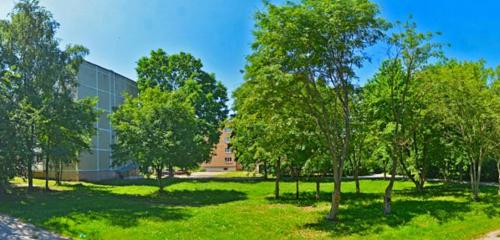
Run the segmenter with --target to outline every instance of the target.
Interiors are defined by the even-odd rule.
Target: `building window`
[[[231,132],[231,129],[227,127],[225,129],[224,127],[224,132],[229,133]]]
[[[231,149],[232,148],[229,147],[225,148],[225,153],[231,153]]]
[[[225,137],[224,139],[225,143],[229,143],[230,139],[229,137]]]
[[[225,162],[228,163],[232,162],[232,158],[230,157],[225,157]]]

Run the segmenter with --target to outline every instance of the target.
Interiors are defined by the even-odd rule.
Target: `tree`
[[[11,91],[11,85],[9,79],[9,74],[3,67],[0,71],[0,194],[6,191],[6,189],[9,184],[9,179],[15,176],[17,172],[16,165],[16,148],[17,140],[15,132],[13,130],[13,121],[10,120],[13,106]],[[0,68],[5,65],[0,64]],[[2,53],[0,48],[0,56]]]
[[[41,141],[47,140],[44,129],[44,124],[50,122],[50,118],[57,118],[54,114],[65,114],[58,112],[50,111],[52,100],[59,94],[63,93],[69,95],[76,85],[76,75],[79,64],[87,53],[86,49],[80,46],[69,46],[64,50],[59,49],[59,40],[54,36],[59,25],[53,18],[50,12],[40,6],[37,0],[22,0],[16,4],[10,15],[10,20],[5,20],[0,23],[0,35],[2,35],[2,47],[4,63],[10,73],[11,99],[14,105],[11,116],[17,136],[18,142],[16,146],[16,155],[24,162],[18,164],[25,168],[28,178],[28,189],[33,190],[33,177],[32,168],[35,157],[42,155],[36,150],[46,150],[47,144]]]
[[[57,49],[53,52],[54,57],[51,61],[49,66],[51,69],[49,79],[45,80],[52,86],[51,93],[42,99],[42,109],[40,112],[39,130],[37,138],[42,156],[45,161],[45,188],[48,190],[49,171],[51,167],[51,157],[57,164],[52,164],[57,176],[57,183],[60,183],[62,167],[63,163],[69,163],[76,162],[78,156],[81,151],[85,150],[89,151],[92,137],[96,132],[95,125],[97,118],[98,112],[95,108],[97,102],[97,98],[86,98],[75,101],[74,91],[77,87],[77,75],[84,56],[88,53],[88,50],[80,46],[69,46],[63,51]]]
[[[431,68],[427,69],[424,76],[429,86],[428,91],[432,91],[434,98],[432,106],[432,110],[448,128],[445,136],[449,139],[454,142],[466,161],[469,169],[471,186],[474,201],[479,201],[479,188],[481,177],[481,170],[482,164],[487,157],[495,151],[498,140],[497,129],[497,121],[496,117],[498,113],[495,107],[495,96],[491,83],[494,78],[493,71],[485,67],[483,61],[475,62],[464,62],[450,61],[444,64],[439,64]]]
[[[496,159],[497,173],[499,186],[498,193],[500,196],[500,141],[497,140],[500,139],[500,66],[497,66],[496,71],[495,77],[491,85],[492,87],[491,89],[493,93],[493,102],[492,106],[493,110],[492,112],[494,115],[494,119],[496,122],[493,127],[494,127],[491,142],[494,146],[493,147],[493,152],[492,154],[494,159]]]
[[[43,134],[40,139],[45,161],[45,184],[46,190],[49,190],[48,184],[50,167],[54,170],[56,182],[60,184],[62,177],[62,171],[65,164],[77,162],[79,154],[84,151],[90,151],[92,138],[96,133],[95,123],[100,112],[95,109],[97,102],[97,98],[86,98],[75,101],[72,96],[71,92],[62,91],[54,96],[49,103],[49,107],[45,114],[45,120],[42,126]]]
[[[196,58],[190,54],[181,52],[179,54],[167,55],[161,48],[156,51],[151,51],[150,57],[142,57],[138,62],[136,70],[139,78],[137,82],[140,92],[152,87],[158,87],[160,90],[168,92],[179,90],[184,92],[184,96],[191,102],[198,120],[197,129],[200,135],[204,136],[205,144],[198,145],[196,149],[191,149],[190,153],[192,158],[188,159],[194,163],[200,163],[209,159],[211,153],[220,136],[220,131],[228,113],[226,104],[227,100],[227,91],[220,81],[216,81],[215,76],[202,70],[203,66],[201,60]]]
[[[355,181],[356,193],[360,193],[359,174],[363,159],[367,158],[368,154],[365,153],[368,151],[367,142],[366,144],[369,132],[368,125],[367,109],[367,105],[363,97],[362,89],[356,89],[353,94],[351,106],[352,118],[352,145],[351,149],[348,163],[350,166],[353,177]]]
[[[138,165],[143,173],[148,173],[149,168],[155,169],[159,187],[162,192],[163,186],[161,183],[163,168],[180,165],[185,159],[190,157],[189,153],[192,149],[197,148],[199,144],[203,144],[203,136],[197,135],[196,122],[196,118],[192,107],[189,102],[183,101],[178,92],[164,92],[157,86],[152,88],[145,89],[135,98],[127,95],[124,104],[119,107],[117,111],[111,114],[110,117],[116,133],[116,142],[113,146],[113,152],[114,164],[120,165],[132,161]]]
[[[330,1],[325,0],[319,1],[304,0],[299,3],[288,2],[281,7],[266,2],[266,11],[257,13],[256,18],[255,41],[253,45],[253,52],[248,58],[248,68],[258,69],[268,66],[274,66],[280,71],[279,75],[290,75],[293,80],[295,92],[289,91],[289,96],[281,101],[289,101],[294,98],[300,99],[297,103],[315,120],[321,132],[322,140],[327,146],[332,163],[334,179],[335,179],[331,210],[326,218],[336,221],[340,202],[342,170],[349,154],[350,143],[351,121],[349,101],[352,90],[351,82],[355,75],[355,68],[361,67],[366,57],[364,49],[374,44],[382,37],[387,25],[383,20],[377,17],[378,9],[376,5],[366,0]],[[280,82],[275,82],[274,89],[284,89]]]
[[[266,128],[265,123],[252,117],[244,118],[239,118],[240,114],[237,114],[234,119],[231,120],[229,125],[232,129],[231,140],[231,147],[234,151],[236,156],[236,161],[245,169],[255,169],[260,164],[264,164],[264,178],[268,179],[268,164],[272,162],[271,160],[272,156],[263,140],[265,139],[261,136],[265,135]],[[242,111],[237,109],[236,107],[234,111]]]
[[[264,162],[273,164],[276,178],[275,198],[279,197],[280,174],[286,170],[296,179],[296,195],[298,199],[300,177],[305,163],[311,157],[314,150],[318,148],[317,137],[317,128],[312,118],[306,114],[303,109],[298,108],[295,101],[283,101],[288,95],[283,91],[274,91],[273,86],[277,77],[286,77],[280,74],[274,66],[258,68],[248,67],[245,76],[245,82],[234,92],[234,107],[235,115],[231,122],[234,135],[231,144],[235,148],[239,162],[245,165],[254,165]],[[283,80],[281,86],[285,89],[291,89],[286,84],[292,82]]]
[[[316,192],[315,197],[318,201],[321,197],[321,181],[328,173],[332,171],[331,162],[326,150],[318,149],[313,153],[309,157],[305,163],[303,167],[303,171],[307,174],[311,175],[315,178],[316,186]],[[317,146],[323,146],[321,143]]]
[[[275,198],[278,199],[280,195],[280,181],[282,170],[282,164],[284,155],[282,142],[278,139],[280,136],[276,131],[277,129],[273,123],[272,119],[276,120],[279,115],[276,111],[269,109],[276,107],[276,102],[272,100],[278,96],[270,96],[270,94],[262,84],[268,83],[261,75],[256,75],[256,77],[248,79],[234,92],[234,107],[235,115],[232,119],[230,125],[233,130],[231,145],[235,151],[238,162],[245,166],[255,166],[261,162],[270,163],[275,166],[273,170],[275,177]]]
[[[414,181],[419,190],[422,183],[416,181],[414,174],[416,174],[418,179],[424,179],[422,171],[415,171],[412,173],[408,168],[408,163],[411,158],[411,150],[412,146],[418,146],[413,134],[417,132],[414,124],[418,124],[423,120],[417,119],[415,113],[419,112],[418,89],[420,85],[415,76],[417,72],[426,67],[431,58],[441,56],[440,45],[431,42],[433,34],[429,33],[425,34],[416,32],[416,24],[412,22],[407,22],[402,25],[402,31],[394,33],[389,39],[389,44],[391,48],[389,52],[390,56],[388,60],[384,61],[378,72],[369,84],[369,101],[373,110],[377,112],[378,118],[377,124],[379,125],[377,129],[389,138],[390,146],[389,151],[392,159],[391,170],[391,177],[384,195],[384,212],[387,216],[391,211],[391,197],[398,166],[399,163],[408,177]]]

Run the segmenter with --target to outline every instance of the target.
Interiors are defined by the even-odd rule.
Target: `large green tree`
[[[0,87],[0,193],[3,193],[7,187],[9,179],[17,173],[16,148],[17,142],[15,131],[12,131],[14,125],[10,118],[13,106],[11,91],[11,85],[9,81],[8,73],[3,69],[4,65],[0,63]]]
[[[234,133],[231,144],[236,151],[238,162],[251,166],[263,163],[271,165],[276,178],[275,198],[279,197],[280,174],[286,171],[297,180],[296,196],[298,197],[298,184],[305,162],[313,156],[312,151],[319,149],[317,130],[314,120],[308,115],[291,99],[284,101],[288,95],[283,91],[277,91],[273,86],[280,77],[289,78],[280,80],[282,88],[290,90],[295,86],[287,84],[293,83],[292,78],[280,73],[279,69],[272,66],[255,68],[249,66],[245,75],[246,80],[234,93],[235,100],[234,105],[235,115],[231,122]]]
[[[220,81],[215,80],[215,75],[205,72],[201,61],[190,54],[182,52],[178,54],[167,55],[161,48],[156,51],[151,51],[150,57],[142,57],[138,62],[136,70],[139,78],[137,82],[140,92],[152,87],[158,87],[160,90],[168,92],[180,90],[184,92],[184,96],[191,102],[198,120],[197,125],[198,134],[204,136],[205,144],[198,145],[198,148],[191,150],[191,157],[190,161],[200,163],[209,159],[214,146],[218,142],[221,128],[228,113],[228,109],[226,105],[227,100],[227,91]]]
[[[125,102],[115,112],[110,115],[116,134],[116,142],[113,146],[113,152],[114,164],[123,164],[131,161],[136,163],[141,171],[146,174],[152,169],[156,171],[160,191],[164,188],[161,183],[163,168],[182,165],[185,159],[190,157],[189,153],[203,143],[203,136],[196,134],[196,119],[193,108],[188,101],[184,101],[178,92],[164,92],[158,87],[146,88],[136,97],[126,96]]]
[[[495,114],[494,119],[496,122],[494,125],[493,134],[491,140],[493,145],[494,145],[493,149],[492,156],[496,161],[498,181],[499,186],[498,193],[500,196],[500,140],[499,142],[500,136],[500,65],[496,69],[496,74],[494,79],[491,85],[492,86],[491,90],[492,90],[493,99],[492,97],[493,102],[492,106],[493,110],[492,112]]]
[[[454,146],[463,156],[466,161],[469,170],[472,193],[475,201],[479,200],[480,185],[482,165],[486,158],[496,150],[498,140],[497,129],[498,119],[497,121],[498,110],[496,106],[496,97],[491,84],[495,77],[492,70],[485,67],[484,62],[464,62],[450,61],[444,64],[439,64],[426,70],[423,77],[427,79],[428,91],[432,91],[434,97],[431,107],[432,110],[448,128],[444,136],[457,145]]]
[[[50,111],[54,99],[63,92],[67,97],[76,86],[76,75],[83,56],[87,54],[87,50],[80,46],[67,46],[64,50],[60,50],[59,41],[55,36],[59,25],[53,18],[51,13],[39,5],[38,0],[22,0],[16,4],[13,10],[9,15],[11,19],[0,21],[0,35],[2,35],[2,55],[6,69],[9,73],[11,100],[15,106],[10,117],[14,123],[14,129],[19,140],[16,145],[17,155],[23,162],[18,164],[23,166],[27,173],[29,190],[33,189],[33,179],[32,168],[35,157],[44,154],[35,150],[45,151],[47,145],[43,142],[47,132],[43,128],[50,118],[55,118],[66,113],[57,111]],[[69,104],[73,104],[73,101],[65,101]]]
[[[297,3],[288,2],[280,6],[267,3],[265,11],[257,13],[256,18],[255,41],[253,45],[253,52],[248,58],[248,70],[269,67],[274,67],[279,71],[278,75],[289,75],[289,77],[277,78],[273,88],[277,91],[281,90],[288,91],[280,83],[280,79],[287,79],[291,77],[295,86],[282,101],[289,101],[294,98],[299,100],[295,102],[314,119],[318,126],[332,162],[334,179],[335,179],[331,210],[327,218],[333,220],[337,219],[339,207],[344,163],[349,156],[351,127],[350,104],[352,89],[352,80],[356,77],[355,72],[356,68],[361,67],[366,59],[365,49],[374,44],[381,38],[387,25],[378,15],[378,7],[369,1],[363,0],[329,1],[325,0],[318,1],[304,0]]]
[[[44,161],[45,175],[45,189],[49,190],[48,182],[51,168],[55,174],[56,182],[60,184],[62,177],[62,172],[65,165],[77,162],[79,154],[84,151],[90,151],[92,138],[96,133],[95,125],[99,112],[95,108],[97,102],[97,98],[86,98],[75,101],[70,91],[63,91],[56,94],[49,100],[47,110],[43,112],[44,119],[41,125],[41,134],[39,138]]]

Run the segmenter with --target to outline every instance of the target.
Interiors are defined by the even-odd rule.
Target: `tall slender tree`
[[[377,124],[381,124],[379,128],[390,140],[390,153],[392,160],[389,183],[385,190],[384,199],[384,213],[388,215],[391,211],[391,203],[392,191],[397,172],[398,164],[406,171],[407,176],[416,182],[417,187],[421,186],[415,180],[413,175],[407,168],[411,148],[412,137],[411,137],[413,125],[417,121],[414,114],[418,105],[417,98],[417,89],[420,83],[416,79],[416,73],[428,65],[431,58],[441,56],[440,45],[431,41],[433,34],[429,33],[425,34],[417,32],[415,23],[409,21],[401,25],[403,30],[393,33],[389,40],[390,49],[389,54],[389,59],[384,62],[379,71],[369,85],[370,101],[373,107],[378,113],[378,119]],[[419,174],[419,178],[423,177]]]
[[[15,106],[12,116],[17,136],[20,140],[16,148],[17,154],[23,161],[22,165],[26,169],[28,180],[28,189],[33,190],[33,176],[32,169],[35,156],[43,155],[40,151],[47,150],[48,145],[44,141],[47,133],[44,129],[45,124],[51,122],[50,119],[58,118],[54,114],[65,114],[57,111],[49,114],[54,99],[62,93],[69,96],[76,86],[76,76],[79,64],[87,53],[86,49],[80,46],[68,46],[65,50],[60,50],[59,41],[55,36],[59,25],[53,18],[51,13],[39,5],[38,0],[22,0],[17,3],[9,15],[11,19],[0,22],[0,35],[2,35],[2,47],[4,63],[11,76],[10,80],[12,97],[11,99]]]
[[[14,124],[10,117],[12,113],[14,105],[12,100],[11,89],[11,85],[9,79],[9,73],[4,69],[4,65],[0,63],[0,194],[6,191],[9,184],[9,179],[13,177],[17,172],[17,162],[16,156],[17,144],[18,144],[15,132],[11,130],[14,128]],[[0,48],[0,55],[2,52]]]

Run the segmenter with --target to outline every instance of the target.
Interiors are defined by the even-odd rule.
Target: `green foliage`
[[[192,149],[196,149],[199,145],[204,144],[203,137],[196,134],[196,120],[192,106],[187,101],[183,101],[178,92],[166,92],[162,91],[157,87],[144,89],[138,97],[127,96],[123,105],[120,106],[118,110],[110,115],[111,120],[116,133],[116,143],[113,147],[113,152],[114,164],[118,165],[127,163],[131,160],[138,165],[140,170],[147,174],[152,167],[157,173],[160,181],[163,168],[177,166],[185,168],[193,168],[198,162],[191,160],[197,157],[192,155]]]
[[[453,151],[457,152],[465,161],[470,173],[470,179],[475,200],[478,200],[479,186],[481,175],[481,167],[487,156],[496,151],[498,139],[498,112],[497,97],[493,83],[497,81],[492,69],[486,68],[483,61],[475,62],[464,62],[450,61],[443,64],[439,64],[426,70],[421,77],[427,79],[428,87],[427,91],[432,92],[433,100],[429,105],[432,111],[439,119],[445,127],[445,139],[449,142],[454,142]]]
[[[80,64],[88,51],[83,46],[67,46],[64,50],[60,50],[59,41],[55,36],[59,25],[53,18],[51,13],[39,5],[37,0],[24,0],[18,2],[9,15],[10,19],[0,21],[0,54],[2,58],[2,84],[1,90],[9,92],[2,101],[7,101],[8,112],[2,122],[10,121],[16,136],[9,136],[15,146],[11,148],[10,161],[15,161],[20,174],[28,176],[30,188],[32,183],[32,167],[35,156],[45,157],[47,169],[50,157],[54,155],[59,161],[70,162],[76,160],[76,155],[79,151],[89,148],[90,137],[94,132],[93,125],[96,121],[95,100],[82,100],[77,103],[74,99],[74,90],[77,86],[76,78]]]
[[[426,79],[416,77],[418,73],[429,65],[431,61],[442,59],[441,45],[432,41],[433,33],[421,33],[417,32],[415,23],[410,20],[402,25],[402,30],[393,34],[388,40],[391,47],[389,59],[385,60],[376,74],[365,87],[367,110],[371,124],[370,128],[374,139],[379,139],[374,147],[376,152],[382,152],[391,159],[391,175],[395,175],[398,164],[403,173],[413,181],[420,192],[423,187],[427,177],[431,159],[435,160],[439,153],[436,149],[440,149],[444,146],[439,142],[440,126],[436,124],[435,117],[427,110],[428,102],[432,100],[432,96],[429,96],[424,86]],[[383,161],[385,166],[387,161]]]
[[[44,114],[44,120],[41,126],[41,135],[39,138],[43,152],[45,155],[46,167],[53,168],[56,173],[57,178],[60,182],[62,176],[63,165],[77,162],[79,154],[84,151],[90,151],[92,138],[96,133],[95,123],[100,112],[95,109],[97,102],[97,98],[85,98],[74,101],[71,95],[58,94],[48,102],[48,107]],[[53,160],[51,164],[50,160]]]
[[[309,127],[313,121],[316,126],[312,127],[309,134],[313,147],[308,151],[317,153],[316,159],[324,159],[325,155],[330,157],[333,173],[336,180],[335,194],[331,218],[335,218],[340,198],[340,185],[343,167],[349,155],[351,126],[350,107],[352,89],[351,82],[355,75],[355,69],[361,67],[366,58],[364,50],[378,41],[384,34],[387,25],[383,19],[377,17],[378,9],[376,5],[368,1],[362,0],[336,1],[311,1],[305,0],[297,3],[289,2],[280,6],[266,3],[266,11],[256,13],[256,27],[254,34],[253,52],[248,58],[246,69],[246,80],[256,82],[248,86],[261,89],[246,91],[264,95],[269,102],[262,104],[262,112],[276,112],[276,117],[269,116],[273,124],[279,124],[278,119],[288,119],[291,112],[296,115],[297,119],[307,120]],[[298,131],[286,124],[282,124],[272,130],[274,135],[282,134],[277,138],[284,138],[291,135],[299,136],[296,132],[308,135],[301,124]],[[275,149],[295,143],[293,140],[281,141],[288,144],[278,144],[280,141],[272,140],[273,151],[283,151],[282,156],[295,156],[290,149]],[[236,105],[237,114],[248,114]],[[311,156],[300,158],[304,164]],[[293,122],[301,121],[289,120]],[[301,144],[306,146],[311,144]]]
[[[210,74],[202,70],[203,66],[201,60],[196,58],[190,54],[182,52],[178,54],[168,55],[160,48],[156,51],[151,51],[150,57],[142,57],[138,62],[136,70],[139,78],[137,82],[140,92],[152,87],[158,87],[163,91],[182,91],[185,98],[187,98],[194,108],[194,112],[198,119],[197,124],[197,134],[203,135],[206,139],[205,144],[198,146],[199,148],[190,150],[193,154],[197,155],[197,162],[205,161],[210,158],[210,154],[215,144],[218,142],[222,125],[228,114],[228,110],[226,104],[227,100],[227,91],[220,81],[216,81],[214,74]]]
[[[8,184],[8,180],[13,177],[17,173],[15,157],[16,149],[16,135],[14,131],[12,131],[14,124],[9,117],[13,107],[13,104],[11,100],[10,90],[11,86],[6,76],[4,75],[5,73],[4,69],[0,69],[0,194],[4,191]]]

